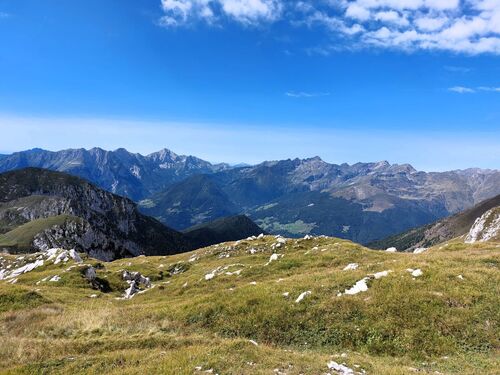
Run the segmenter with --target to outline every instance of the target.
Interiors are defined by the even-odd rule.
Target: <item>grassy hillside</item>
[[[0,248],[5,247],[17,250],[18,251],[26,251],[30,250],[34,237],[43,231],[57,225],[61,225],[68,221],[79,221],[82,219],[68,215],[59,215],[52,217],[34,220],[19,226],[9,232],[0,235]]]
[[[330,238],[322,238],[283,241],[270,236],[261,239],[216,245],[189,253],[165,257],[141,257],[102,263],[84,257],[84,263],[70,267],[71,263],[54,265],[49,262],[17,278],[17,283],[0,282],[0,373],[55,373],[134,374],[138,373],[195,374],[210,370],[215,374],[336,374],[326,364],[332,360],[347,365],[357,373],[380,374],[442,373],[447,374],[495,374],[499,366],[499,324],[500,243],[486,243],[471,245],[455,242],[433,248],[422,254],[392,253],[373,251],[347,241]],[[120,277],[123,270],[138,271],[151,278],[153,286],[129,300],[119,299],[128,286]],[[109,293],[93,290],[82,274],[89,264],[95,265],[99,279],[106,283]],[[34,254],[22,259],[4,254],[0,259],[0,269],[16,262],[17,267],[38,257]],[[352,295],[343,293],[365,277],[368,290]],[[55,282],[44,281],[56,275],[61,279]],[[422,274],[411,274],[408,269],[421,270]],[[273,252],[282,255],[270,258]]]

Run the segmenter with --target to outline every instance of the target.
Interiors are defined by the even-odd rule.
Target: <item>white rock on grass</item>
[[[387,271],[376,272],[378,273],[373,274],[373,277],[376,279],[380,279],[380,278],[388,276],[389,273],[393,271],[390,270],[385,270]]]
[[[289,292],[285,292],[281,295],[283,295],[283,297],[288,298],[289,296]]]
[[[358,263],[351,263],[347,265],[343,270],[344,271],[351,270],[355,270],[359,267]]]
[[[331,361],[327,363],[327,365],[328,369],[333,370],[337,372],[341,375],[353,375],[356,373],[352,369],[344,365],[338,363],[334,361]]]
[[[418,277],[423,275],[423,273],[421,269],[412,269],[411,268],[407,269],[408,273],[409,271],[413,277]]]
[[[420,254],[428,250],[426,249],[428,248],[421,247],[420,248],[416,248],[413,252],[415,254]]]
[[[311,240],[312,238],[313,237],[309,235],[305,235],[303,239],[306,240]]]
[[[211,273],[206,274],[204,277],[206,281],[211,280],[215,277],[215,273],[213,272],[209,272]]]
[[[301,293],[295,301],[295,303],[299,303],[307,296],[311,295],[313,293],[310,291],[304,291],[306,292]]]
[[[270,257],[269,261],[265,264],[266,266],[270,264],[271,262],[276,261],[281,257],[285,256],[282,254],[273,253]]]
[[[461,274],[457,276],[458,279],[463,280],[464,280],[463,274],[462,276]]]
[[[6,275],[2,278],[8,279],[15,278],[23,274],[31,271],[38,267],[43,266],[44,262],[43,260],[36,260],[35,262],[31,263],[29,263],[21,267],[14,269],[7,274],[9,275]]]
[[[122,278],[129,284],[129,288],[125,290],[123,298],[128,299],[132,298],[135,294],[143,292],[140,288],[140,284],[143,284],[147,288],[152,288],[151,282],[149,278],[144,276],[138,272],[130,272],[126,270],[122,272]]]
[[[345,290],[344,293],[345,294],[349,295],[353,295],[357,294],[361,292],[365,292],[369,289],[368,288],[367,282],[372,279],[380,279],[380,278],[388,276],[389,273],[393,271],[387,270],[385,271],[378,272],[376,273],[368,276],[358,281],[350,288]],[[342,292],[336,295],[341,297]]]
[[[390,247],[385,250],[387,252],[393,252],[391,253],[397,252],[397,248],[393,247]]]
[[[354,295],[360,293],[360,292],[364,292],[368,290],[367,281],[369,280],[369,276],[364,278],[358,281],[350,288],[345,290],[344,294],[350,295]]]
[[[58,275],[56,275],[49,279],[50,282],[56,282],[60,281],[61,277]]]
[[[260,233],[258,237],[256,238],[261,239],[264,237],[264,234],[262,233],[261,234]]]

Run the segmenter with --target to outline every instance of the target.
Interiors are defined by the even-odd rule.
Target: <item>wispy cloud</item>
[[[6,18],[10,17],[10,14],[5,12],[1,12],[0,10],[0,19],[5,18]]]
[[[477,92],[473,89],[468,87],[459,86],[455,86],[448,89],[449,91],[461,94],[473,93]]]
[[[500,93],[500,87],[485,87],[484,86],[476,88],[481,91],[498,92]]]
[[[308,92],[300,91],[298,92],[294,91],[290,91],[285,93],[286,97],[299,98],[304,98],[323,97],[328,96],[331,94],[328,92]]]
[[[469,73],[472,69],[468,67],[460,66],[444,66],[444,69],[450,72],[455,73],[463,73],[461,74]]]
[[[461,94],[474,93],[481,92],[479,91],[488,92],[496,92],[500,93],[500,87],[498,87],[482,86],[473,88],[469,87],[459,86],[455,86],[448,89],[448,91],[449,91]]]
[[[360,48],[380,48],[410,51],[423,50],[441,50],[475,55],[485,53],[500,54],[500,1],[496,0],[333,0],[326,1],[280,0],[160,0],[164,14],[160,21],[161,25],[167,27],[177,27],[200,21],[213,25],[221,25],[226,19],[249,25],[270,24],[277,21],[286,22],[297,27],[320,27],[332,41],[331,45],[350,48],[354,45]],[[334,51],[331,47],[323,51]]]

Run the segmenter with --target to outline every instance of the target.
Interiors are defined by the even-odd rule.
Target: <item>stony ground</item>
[[[166,257],[141,257],[104,263],[73,252],[57,250],[25,256],[0,255],[0,372],[34,374],[56,373],[185,374],[427,374],[496,374],[500,365],[499,357],[500,279],[500,247],[498,243],[466,244],[453,242],[416,254],[375,251],[336,238],[315,238],[295,240],[267,236],[213,246],[184,254]]]

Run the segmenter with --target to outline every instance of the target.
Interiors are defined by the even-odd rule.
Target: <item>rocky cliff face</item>
[[[481,217],[477,218],[473,225],[466,236],[465,241],[467,243],[483,242],[493,240],[500,240],[500,206],[498,206],[485,212]]]
[[[100,259],[109,260],[125,256],[135,256],[141,254],[153,255],[175,253],[188,249],[188,245],[181,234],[164,226],[155,220],[139,213],[135,204],[131,201],[98,188],[79,178],[52,171],[29,168],[0,175],[0,231],[4,233],[4,241],[33,235],[29,250],[42,250],[55,247],[75,248],[81,251],[85,251]],[[59,216],[65,216],[54,225],[53,220],[43,220]]]

